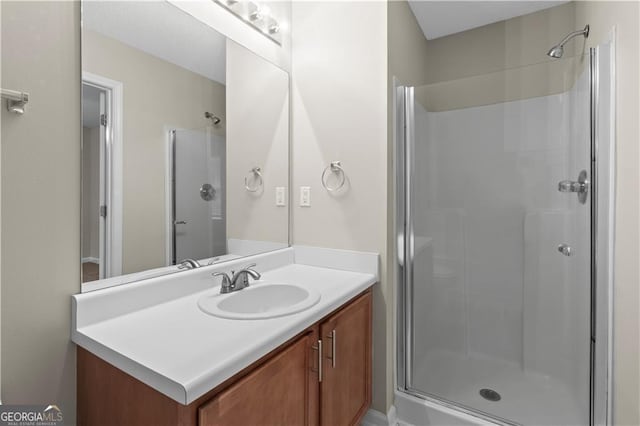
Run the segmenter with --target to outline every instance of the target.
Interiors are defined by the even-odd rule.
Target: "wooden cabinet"
[[[308,423],[310,413],[309,385],[317,380],[312,375],[310,362],[313,358],[309,350],[313,343],[314,333],[308,333],[271,359],[200,407],[198,425],[203,426],[240,426],[266,424],[271,425],[303,425]]]
[[[358,424],[366,412],[371,402],[371,294],[367,293],[321,323],[320,330],[323,341],[323,376],[321,384],[321,403],[320,418],[322,426],[345,425],[351,425]]]
[[[302,333],[188,405],[182,405],[81,348],[78,349],[78,424],[91,426],[119,424],[136,425],[224,426],[273,425],[345,426],[359,424],[371,403],[371,292],[368,290]]]

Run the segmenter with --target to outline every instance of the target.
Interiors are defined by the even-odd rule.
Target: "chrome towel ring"
[[[340,189],[344,186],[346,178],[344,170],[341,165],[341,161],[332,161],[329,166],[326,167],[323,172],[321,178],[322,185],[327,191],[332,192],[338,191]],[[328,176],[328,172],[334,173],[338,175],[340,180],[337,185],[333,187],[329,186],[327,182]]]
[[[255,181],[255,184],[252,188],[249,183],[249,179],[245,176],[244,182],[246,190],[250,192],[254,193],[258,191],[262,188],[264,182],[260,167],[254,167],[248,172],[252,174],[251,180]]]

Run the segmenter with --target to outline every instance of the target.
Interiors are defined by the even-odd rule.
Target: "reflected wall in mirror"
[[[136,2],[84,1],[82,8],[83,131],[82,154],[82,283],[150,270],[145,276],[177,272],[183,259],[193,259],[204,265],[288,246],[289,77],[286,72],[258,56],[167,2]],[[118,278],[117,283],[140,279],[141,274]]]

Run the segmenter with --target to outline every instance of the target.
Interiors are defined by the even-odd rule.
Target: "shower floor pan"
[[[552,378],[534,373],[524,372],[519,365],[505,361],[476,357],[470,357],[450,352],[432,352],[421,363],[417,363],[412,387],[427,395],[446,400],[457,405],[461,405],[513,423],[529,426],[538,425],[588,425],[588,408],[586,404],[581,407],[563,384]],[[500,400],[490,401],[479,392],[483,389],[489,389],[499,394]]]

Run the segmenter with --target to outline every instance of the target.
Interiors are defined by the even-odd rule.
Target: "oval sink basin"
[[[289,284],[263,283],[257,282],[252,284],[248,288],[228,294],[204,295],[198,301],[198,306],[205,313],[219,317],[231,319],[265,319],[293,314],[310,308],[320,300],[320,295],[315,291],[298,286]]]

